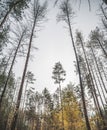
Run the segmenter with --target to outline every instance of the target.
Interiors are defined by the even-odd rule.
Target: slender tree
[[[55,83],[59,85],[59,89],[60,95],[59,93],[61,106],[62,112],[62,130],[64,130],[64,122],[63,109],[62,95],[62,93],[61,89],[62,91],[61,86],[61,81],[62,83],[65,79],[66,73],[62,66],[60,62],[57,62],[55,65],[54,69],[53,67],[53,76],[52,77],[55,81]]]
[[[51,120],[52,115],[51,117],[52,113],[51,115],[53,108],[53,104],[51,95],[47,88],[44,88],[43,92],[42,93],[43,97],[44,111],[43,110],[44,114],[44,122],[46,125],[47,129],[51,129],[52,125],[52,118]]]
[[[9,0],[4,2],[4,6],[0,6],[2,7],[0,8],[5,7],[5,13],[2,12],[4,15],[1,14],[0,27],[1,28],[6,21],[9,15],[11,14],[16,18],[18,19],[22,17],[23,10],[28,7],[28,4],[30,0]]]
[[[84,46],[83,38],[81,32],[76,31],[78,32],[76,33],[77,35],[77,42],[79,45],[80,43],[84,54],[84,57],[85,59],[88,72],[88,76],[89,80],[91,83],[89,88],[91,89],[92,96],[94,100],[94,103],[97,104],[96,107],[98,106],[99,107],[95,109],[98,109],[101,116],[103,119],[103,115],[102,112],[100,108],[99,101],[98,100],[96,91],[94,81],[92,76],[90,66],[92,65],[89,65],[89,62],[87,56],[86,50]],[[96,87],[98,88],[98,86]],[[96,89],[98,90],[100,89]],[[83,62],[83,61],[82,60],[82,62]],[[93,73],[93,70],[92,71]],[[86,74],[86,71],[85,72]],[[87,76],[86,75],[86,77],[87,77]],[[102,98],[101,97],[101,99],[102,99]]]
[[[24,124],[26,120],[26,116],[27,104],[27,92],[29,91],[30,87],[29,85],[34,84],[34,81],[37,79],[34,78],[34,74],[30,71],[28,71],[26,75],[26,83],[25,84],[23,93],[22,98],[22,106],[21,104],[23,115],[22,120],[23,118],[23,124]],[[20,115],[22,116],[21,113]]]
[[[98,62],[101,69],[101,73],[102,73],[107,83],[107,76],[105,68],[103,64],[103,63],[100,58],[98,58]]]
[[[32,9],[33,20],[32,18],[33,24],[31,29],[31,33],[29,41],[28,50],[25,63],[24,69],[21,82],[20,89],[18,95],[17,101],[15,109],[15,114],[14,112],[13,120],[11,126],[11,130],[15,130],[17,120],[18,116],[18,111],[20,106],[20,102],[22,94],[24,82],[27,69],[30,55],[32,44],[32,42],[34,34],[35,28],[45,17],[47,6],[46,2],[44,3],[42,4],[44,5],[40,5],[39,0],[34,0],[33,4],[31,5],[33,6]]]
[[[91,129],[88,117],[86,106],[84,94],[84,90],[82,81],[81,72],[80,68],[79,63],[78,57],[75,45],[73,36],[71,22],[72,24],[72,19],[74,15],[74,13],[70,5],[69,0],[67,0],[63,2],[62,3],[60,7],[61,12],[58,16],[58,20],[60,21],[61,19],[63,21],[68,25],[69,29],[70,36],[74,50],[75,55],[77,64],[78,71],[79,75],[80,85],[82,98],[83,104],[84,113],[86,122],[87,130],[91,130]]]
[[[90,34],[91,43],[93,43],[95,47],[96,45],[98,48],[98,45],[101,49],[106,58],[107,58],[107,52],[106,52],[104,44],[106,44],[104,42],[105,40],[104,35],[97,26],[96,28],[93,32],[92,30]]]
[[[10,26],[9,25],[5,25],[5,27],[1,29],[0,30],[0,55],[4,54],[3,53],[4,48],[5,48],[9,41],[9,34]]]
[[[92,53],[96,66],[97,70],[98,70],[99,76],[103,85],[103,87],[106,93],[107,93],[107,88],[106,87],[102,76],[101,73],[98,63],[98,62],[93,49],[91,41],[90,43],[89,41],[90,45],[90,49]],[[106,102],[107,102],[107,101],[106,100]]]
[[[106,33],[107,31],[107,14],[106,16],[107,12],[106,14],[107,10],[107,9],[103,7],[103,5],[100,6],[101,10],[101,20],[103,27]]]
[[[7,87],[8,82],[11,72],[12,71],[15,60],[20,46],[23,40],[24,37],[25,39],[24,35],[25,36],[27,32],[27,28],[25,27],[26,28],[22,28],[21,34],[20,32],[18,39],[17,37],[18,41],[17,46],[15,49],[14,55],[12,61],[8,74],[7,78],[5,82],[4,86],[0,99],[0,109],[1,107],[2,101]],[[19,33],[18,31],[17,33]]]
[[[23,95],[23,100],[22,104],[23,102],[22,108],[23,106],[23,111],[25,107],[26,98],[28,98],[26,96],[29,84],[34,84],[34,81],[37,79],[34,78],[34,74],[30,71],[28,71],[26,75],[26,81],[24,90]]]

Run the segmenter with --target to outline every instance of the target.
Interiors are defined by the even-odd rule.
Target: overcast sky
[[[39,48],[39,50],[38,51],[34,51],[31,53],[35,55],[34,56],[33,60],[30,60],[28,70],[32,71],[34,73],[36,80],[35,85],[34,85],[36,90],[40,91],[43,90],[44,87],[46,87],[52,92],[56,91],[57,85],[54,84],[54,80],[50,77],[52,77],[53,66],[54,68],[55,63],[59,61],[61,62],[63,67],[66,72],[66,79],[62,85],[63,87],[67,85],[70,82],[74,83],[78,83],[78,75],[77,77],[74,71],[75,71],[74,63],[75,59],[74,52],[72,47],[72,43],[70,39],[68,31],[65,27],[65,24],[63,23],[57,23],[56,18],[57,13],[59,12],[58,7],[53,8],[53,3],[48,3],[50,4],[49,9],[47,15],[48,19],[49,20],[44,23],[41,31],[37,34],[38,38],[34,40],[35,46]],[[77,31],[75,30],[78,29],[83,33],[86,39],[90,31],[100,24],[98,13],[99,3],[100,0],[93,0],[93,4],[91,6],[91,11],[89,11],[88,6],[88,4],[86,0],[83,0],[83,2],[82,1],[80,9],[79,11],[78,3],[73,2],[73,5],[71,6],[75,7],[74,9],[76,12],[76,16],[73,21],[73,32]],[[15,69],[17,73],[16,77],[17,76],[19,76],[19,73],[23,70],[23,66],[21,63],[18,67],[16,64]],[[75,33],[74,33],[74,37],[75,35]]]

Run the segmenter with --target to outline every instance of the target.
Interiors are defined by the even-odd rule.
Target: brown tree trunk
[[[98,60],[99,64],[101,67],[101,71],[103,74],[105,78],[105,79],[107,83],[107,77],[104,66],[103,65],[100,59],[100,57]]]
[[[104,48],[101,42],[97,36],[96,38],[103,52],[107,59],[107,53]]]
[[[0,29],[6,21],[7,17],[8,17],[12,10],[17,4],[21,2],[21,0],[18,1],[11,6],[11,7],[6,13],[3,19],[0,24]]]
[[[104,100],[102,100],[106,102],[106,98],[104,92],[100,79],[96,70],[95,66],[94,65],[95,74],[98,81],[99,85],[101,89]],[[93,73],[94,73],[94,72],[93,71]],[[99,91],[100,91],[100,90],[99,89]],[[101,95],[101,97],[102,97],[102,96]]]
[[[100,116],[102,120],[103,126],[107,125],[106,124],[106,121],[105,121],[103,113],[100,107],[99,101],[96,93],[96,97],[99,111]],[[106,111],[104,105],[103,100],[100,93],[98,86],[97,87],[98,93],[100,97],[105,113]],[[93,70],[91,69],[92,74],[95,81],[96,81]]]
[[[104,103],[101,95],[100,92],[98,85],[96,80],[95,75],[93,71],[93,69],[91,69],[93,80],[94,78],[95,85],[97,89],[98,93],[99,97],[100,95],[101,102],[103,106],[104,109]],[[90,68],[92,68],[91,65]],[[101,85],[100,82],[99,84]],[[97,77],[97,74],[96,75]]]
[[[12,53],[13,55],[13,49],[9,54],[9,56],[7,60],[6,65],[4,67],[2,74],[3,76],[5,74],[10,61],[11,57]]]
[[[106,93],[107,93],[107,89],[104,82],[99,68],[96,57],[93,50],[91,43],[90,42],[90,47],[92,54],[94,58],[95,63],[99,74],[101,80]]]
[[[79,65],[78,56],[76,50],[74,41],[72,33],[71,25],[68,11],[67,9],[67,18],[69,29],[71,39],[73,46],[76,59],[79,76],[80,84],[82,98],[83,106],[84,113],[86,124],[87,130],[91,130],[91,129],[90,125],[87,111],[86,106],[85,100],[84,91],[82,80],[80,66]]]
[[[10,77],[11,72],[13,68],[14,63],[18,52],[18,50],[22,41],[23,36],[23,32],[22,34],[19,41],[18,45],[15,51],[13,59],[8,73],[7,78],[5,82],[5,84],[0,98],[0,108],[1,110],[1,106],[4,95],[8,84],[8,81]]]
[[[103,114],[101,110],[100,105],[98,100],[97,93],[96,93],[96,89],[95,89],[94,81],[93,81],[92,75],[91,75],[91,71],[93,72],[93,70],[92,69],[90,70],[90,66],[89,66],[89,63],[87,58],[86,51],[85,51],[85,48],[84,48],[83,41],[82,41],[81,37],[79,37],[82,48],[82,50],[83,50],[84,56],[85,57],[85,61],[86,61],[87,67],[89,73],[89,78],[91,83],[90,88],[91,87],[91,93],[92,93],[92,95],[96,108],[101,118],[102,118],[103,121],[104,121],[104,117],[103,117]],[[97,89],[99,90],[97,85]],[[104,122],[104,125],[105,125],[105,122]],[[101,97],[101,94],[100,97]],[[99,91],[98,91],[99,92]],[[102,99],[102,98],[101,98]],[[101,100],[102,101],[102,100]],[[102,102],[103,103],[103,102]],[[104,104],[103,104],[104,105]]]
[[[26,59],[24,67],[24,69],[21,82],[20,89],[18,95],[16,106],[15,111],[11,125],[11,130],[15,130],[17,120],[18,116],[18,112],[20,105],[21,98],[23,89],[24,81],[25,81],[25,77],[28,65],[30,54],[32,42],[34,31],[35,27],[38,14],[38,10],[37,9],[36,15],[34,19],[34,21],[31,33],[30,38],[28,50]]]
[[[62,91],[60,83],[59,84],[60,97],[61,108],[62,116],[62,130],[64,130],[64,119],[63,108],[62,95]]]

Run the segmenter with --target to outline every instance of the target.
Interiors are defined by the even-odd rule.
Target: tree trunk
[[[104,120],[104,118],[103,118],[103,113],[102,112],[99,104],[98,97],[97,97],[96,89],[95,89],[94,81],[93,81],[93,78],[92,78],[91,71],[93,72],[92,67],[90,71],[89,62],[88,62],[87,55],[86,55],[86,52],[83,44],[83,41],[82,41],[81,37],[79,37],[80,41],[83,50],[84,56],[85,57],[86,63],[87,64],[87,68],[89,73],[89,77],[92,84],[92,85],[90,86],[91,87],[91,91],[94,101],[96,108],[98,111],[99,114],[100,114],[101,117]],[[98,90],[99,94],[101,93],[99,92],[98,86],[96,86]],[[101,100],[102,101],[102,98],[100,94]],[[95,81],[95,78],[94,78]],[[103,102],[102,102],[103,103]],[[103,105],[104,105],[104,104]]]
[[[62,130],[64,130],[64,120],[63,109],[62,96],[62,91],[60,83],[59,84],[60,97],[61,108],[62,116]]]
[[[101,42],[97,36],[96,38],[103,52],[107,59],[107,53],[104,48]]]
[[[9,54],[9,56],[7,60],[6,65],[4,67],[2,74],[3,76],[5,74],[10,61],[11,57],[12,53],[13,55],[13,49]]]
[[[8,84],[8,81],[10,77],[11,72],[13,68],[14,63],[18,52],[18,50],[22,41],[23,36],[23,32],[20,38],[19,42],[15,51],[13,59],[8,73],[7,78],[5,82],[5,84],[0,98],[0,108],[1,110],[1,106],[4,95]]]
[[[97,79],[102,92],[103,97],[105,102],[106,102],[106,98],[104,92],[100,79],[96,70],[96,69],[94,65],[95,74]],[[93,73],[94,73],[94,72],[93,71]]]
[[[83,43],[82,39],[80,38],[82,37],[79,37],[82,48],[84,55],[86,63],[87,68],[89,73],[89,79],[91,83],[90,88],[91,86],[90,90],[91,88],[91,93],[95,104],[96,108],[98,111],[99,113],[98,103],[97,105],[96,99],[96,95],[95,88],[93,80],[91,73],[91,71],[89,65],[89,64],[86,53]]]
[[[103,65],[100,59],[100,57],[98,60],[99,64],[101,67],[101,71],[103,74],[105,78],[105,79],[107,83],[107,77],[104,66]]]
[[[99,110],[99,113],[102,120],[103,126],[106,126],[106,121],[105,121],[103,113],[100,107],[99,101],[97,95],[96,96],[97,102]],[[100,93],[98,86],[97,85],[97,89],[101,100],[105,113],[106,111],[104,105],[103,100]],[[91,69],[92,74],[95,81],[96,81],[93,70]]]
[[[11,7],[6,13],[3,19],[0,24],[0,29],[6,21],[7,17],[8,17],[12,10],[17,4],[21,2],[21,0],[18,1],[11,6]]]
[[[101,4],[100,8],[101,6],[101,10],[103,14],[105,19],[107,20],[107,17],[105,12]]]
[[[97,89],[98,93],[99,97],[100,95],[101,102],[103,106],[104,109],[104,103],[101,95],[100,92],[96,79],[95,75],[94,74],[93,69],[91,69],[93,80],[94,78],[95,85]],[[92,68],[91,65],[90,68]],[[101,85],[100,82],[99,84]],[[97,77],[97,74],[96,75]]]
[[[18,95],[16,106],[15,111],[13,118],[13,120],[11,124],[11,130],[15,130],[17,120],[18,116],[18,112],[20,105],[21,98],[23,89],[24,82],[27,69],[30,55],[31,48],[33,36],[36,23],[38,13],[38,9],[36,15],[37,16],[35,16],[33,25],[30,37],[29,45],[26,59],[23,73],[21,82],[20,89]]]
[[[82,97],[83,107],[85,118],[87,130],[91,130],[91,129],[90,125],[87,111],[86,106],[84,94],[84,90],[83,86],[82,81],[81,73],[79,64],[78,57],[75,46],[73,37],[72,32],[70,20],[68,10],[67,11],[67,17],[69,29],[71,39],[73,46],[76,59],[77,65],[79,76],[80,83],[81,93]]]
[[[104,82],[99,68],[96,57],[93,50],[91,43],[90,42],[90,47],[92,54],[94,58],[95,63],[99,74],[101,80],[106,93],[107,93],[107,89]]]

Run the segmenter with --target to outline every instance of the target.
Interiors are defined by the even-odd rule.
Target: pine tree
[[[24,67],[24,69],[21,82],[20,87],[20,89],[18,95],[16,106],[14,115],[13,120],[11,126],[11,130],[15,130],[17,120],[18,116],[18,111],[20,106],[20,102],[22,95],[23,88],[26,74],[27,69],[29,61],[30,55],[32,44],[32,42],[34,34],[35,28],[40,22],[44,20],[46,12],[47,6],[46,2],[44,3],[42,4],[44,5],[40,5],[39,0],[34,0],[34,3],[31,5],[33,5],[32,10],[33,11],[32,14],[32,19],[33,23],[32,24],[34,25],[32,25],[30,37],[29,42],[27,53],[26,59]]]
[[[60,94],[59,92],[61,106],[62,112],[62,130],[64,130],[64,122],[63,109],[62,95],[61,85],[61,81],[62,83],[65,79],[66,73],[62,66],[60,62],[57,62],[55,65],[54,69],[53,67],[53,73],[52,71],[53,75],[52,77],[55,81],[55,83],[59,85],[59,90]]]
[[[25,27],[23,28],[21,28],[21,32],[19,32],[19,29],[16,33],[17,37],[18,35],[17,39],[17,43],[15,44],[17,44],[14,52],[12,61],[9,71],[7,75],[7,79],[6,79],[2,93],[0,99],[0,109],[1,107],[2,101],[6,90],[7,88],[8,81],[12,70],[14,65],[14,63],[16,59],[17,54],[19,50],[21,44],[23,40],[24,39],[27,32],[27,28]]]
[[[1,18],[0,23],[0,28],[2,28],[2,27],[6,21],[9,15],[12,14],[13,17],[17,19],[22,18],[22,14],[24,9],[27,8],[28,8],[28,4],[30,0],[10,0],[6,1],[2,2],[4,1],[0,1],[1,9],[4,7],[3,11],[1,11],[2,14],[0,16],[1,17],[0,20]],[[5,9],[5,14],[4,12]]]
[[[60,11],[61,11],[59,15],[58,16],[58,20],[60,21],[64,21],[67,25],[69,29],[69,32],[73,47],[76,59],[77,66],[79,75],[79,79],[80,83],[81,93],[83,104],[84,113],[86,122],[87,130],[91,130],[91,129],[88,117],[86,106],[84,92],[82,80],[80,66],[79,65],[79,61],[76,48],[75,46],[74,37],[73,36],[71,22],[72,24],[72,18],[74,17],[74,13],[70,5],[70,0],[65,0],[60,6]]]

